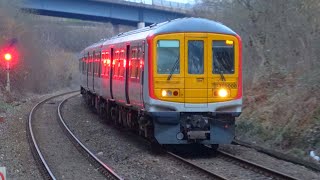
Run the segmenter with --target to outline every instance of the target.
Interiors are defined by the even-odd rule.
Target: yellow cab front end
[[[241,73],[241,44],[240,37],[233,35],[213,33],[172,33],[154,36],[152,43],[152,68],[152,78],[151,85],[153,107],[157,107],[151,112],[154,122],[155,132],[155,136],[159,143],[164,144],[183,144],[187,143],[218,144],[230,143],[234,137],[235,117],[240,115],[241,111],[242,98]],[[169,138],[169,136],[176,136],[176,138]]]
[[[215,145],[220,144],[230,144],[234,137],[235,127],[235,117],[240,115],[242,102],[241,69],[241,44],[240,37],[234,35],[211,33],[173,33],[154,36],[152,43],[152,55],[150,64],[152,65],[151,85],[153,107],[154,107],[152,114],[156,140],[162,144],[177,144],[198,143]],[[177,138],[167,138],[175,136]]]
[[[154,36],[153,44],[153,82],[154,94],[157,99],[168,102],[184,103],[186,107],[207,107],[211,103],[224,102],[237,99],[242,95],[240,64],[239,40],[236,36],[232,35],[209,33],[174,33]]]

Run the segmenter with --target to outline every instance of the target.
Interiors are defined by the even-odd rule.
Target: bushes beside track
[[[202,0],[203,3],[198,5],[194,10],[195,15],[221,21],[241,35],[243,43],[244,111],[238,121],[237,135],[240,139],[249,141],[266,147],[273,148],[301,157],[307,157],[310,150],[317,150],[320,154],[320,70],[320,49],[319,45],[320,33],[320,3],[316,0],[298,0],[286,1],[270,0],[248,1],[241,0],[223,1]]]

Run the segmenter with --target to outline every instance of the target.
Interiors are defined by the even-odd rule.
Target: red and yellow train
[[[81,79],[81,92],[89,104],[96,108],[99,114],[116,125],[136,130],[142,135],[154,140],[160,144],[184,144],[197,143],[210,145],[227,144],[234,139],[235,117],[239,116],[242,110],[242,61],[241,38],[231,29],[220,23],[200,18],[183,18],[149,26],[144,28],[120,34],[107,40],[103,40],[84,49],[81,53],[80,63]]]

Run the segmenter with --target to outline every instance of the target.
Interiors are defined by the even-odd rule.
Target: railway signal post
[[[11,53],[5,53],[4,56],[4,58],[6,62],[6,68],[7,76],[6,91],[9,92],[10,92],[10,63],[12,59],[12,57]]]
[[[6,91],[9,92],[10,92],[11,88],[10,87],[10,74],[11,66],[13,66],[16,62],[14,61],[16,61],[18,57],[17,48],[16,50],[16,45],[18,41],[16,38],[11,38],[13,39],[9,40],[3,48],[0,48],[0,53],[2,57],[0,57],[0,60],[4,59],[6,67],[7,78],[6,85]]]

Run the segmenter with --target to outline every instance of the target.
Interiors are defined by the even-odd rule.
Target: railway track
[[[220,156],[226,160],[238,165],[244,168],[258,173],[265,176],[269,177],[273,179],[280,179],[297,180],[297,178],[291,176],[280,172],[263,166],[255,163],[233,155],[223,151],[219,150],[218,149],[219,156]]]
[[[202,167],[182,157],[176,154],[169,151],[166,151],[167,154],[184,163],[196,169],[201,172],[206,174],[213,179],[227,180],[227,178],[221,175],[219,175],[213,172],[209,171]]]
[[[30,112],[27,125],[27,135],[33,156],[37,163],[44,178],[47,179],[68,178],[65,174],[70,175],[69,178],[77,178],[76,174],[71,174],[77,171],[83,174],[87,173],[86,170],[93,174],[91,178],[104,179],[104,178],[111,179],[123,179],[118,175],[109,167],[101,161],[80,142],[72,133],[64,122],[60,109],[65,101],[74,96],[79,94],[74,91],[71,92],[63,93],[46,99],[35,105]],[[49,108],[54,112],[54,116],[53,116],[47,112],[40,112],[41,108]],[[47,134],[49,137],[51,133],[57,136],[51,136],[52,141],[44,138]],[[58,167],[67,165],[71,166],[71,173],[67,169],[63,169],[65,167]],[[55,101],[61,103],[56,107],[49,107],[49,105],[55,105]],[[74,146],[73,145],[85,155],[85,157],[76,150],[73,150]],[[96,174],[96,168],[104,175],[103,177],[100,173]],[[59,158],[67,162],[56,162]],[[92,167],[87,160],[88,158],[95,168]],[[60,153],[59,145],[63,148],[68,148],[67,150],[62,148]],[[66,96],[69,96],[63,100],[58,100]],[[57,118],[51,118],[55,116],[59,118],[57,122]],[[74,162],[68,162],[73,158]],[[62,143],[57,140],[64,140]],[[66,136],[66,134],[71,141],[71,143]],[[54,151],[54,147],[59,149]],[[60,172],[61,168],[65,172]],[[60,131],[66,132],[61,134]],[[40,118],[44,116],[48,118]],[[52,144],[57,141],[59,143]],[[73,167],[71,163],[75,163]],[[52,156],[57,154],[59,156]],[[76,166],[78,168],[72,168]]]
[[[68,99],[65,99],[59,104],[58,109],[58,114],[60,122],[67,135],[69,138],[80,151],[86,155],[89,159],[98,169],[107,179],[114,180],[121,180],[124,178],[122,178],[118,175],[109,167],[92,153],[77,137],[73,134],[65,122],[61,113],[61,109],[63,105]]]
[[[58,121],[56,120],[59,125],[60,129],[65,133],[64,136],[67,135],[69,139],[76,148],[86,157],[85,159],[89,160],[94,167],[104,175],[104,178],[111,179],[123,179],[118,175],[109,167],[98,158],[87,148],[81,142],[71,131],[65,122],[61,114],[61,110],[65,102],[72,97],[76,96],[75,92],[69,92],[54,96],[46,99],[40,102],[35,106],[32,109],[29,116],[27,127],[27,133],[32,152],[38,164],[45,179],[57,179],[51,165],[47,162],[46,157],[42,152],[41,147],[37,140],[37,133],[34,132],[34,122],[36,111],[39,111],[40,107],[46,104],[55,104],[50,101],[67,96],[69,97],[57,101],[59,103],[55,111]],[[259,174],[262,179],[298,179],[296,178],[285,174],[262,166],[258,164],[249,161],[232,155],[226,152],[222,151],[218,151],[216,157],[212,158],[206,158],[213,162],[218,159],[222,159],[232,164],[241,167],[238,169],[245,169],[253,173]],[[191,159],[185,158],[177,154],[167,150],[167,154],[176,159],[191,167],[199,172],[207,175],[207,177],[214,179],[231,179],[227,176],[221,171],[217,173],[213,170],[210,170],[209,166],[204,164],[201,159]],[[211,151],[209,147],[204,147],[209,151]]]
[[[293,180],[297,180],[297,178],[291,176],[280,172],[249,161],[241,158],[220,150],[219,149],[216,153],[215,157],[209,159],[209,161],[213,162],[219,159],[223,159],[225,161],[229,162],[242,168],[251,171],[251,172],[259,174],[259,178],[266,179],[280,179]],[[193,159],[185,158],[180,155],[177,154],[179,153],[174,153],[170,151],[166,151],[166,153],[175,158],[205,173],[211,177],[215,179],[230,179],[230,177],[226,177],[208,169],[209,166],[208,163],[201,159]],[[211,151],[210,147],[204,147],[209,151]],[[205,160],[208,161],[208,160],[208,159]]]

